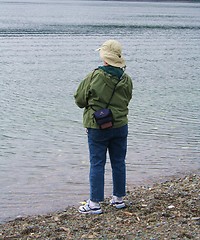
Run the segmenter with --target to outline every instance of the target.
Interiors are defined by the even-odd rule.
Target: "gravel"
[[[178,240],[191,239],[200,239],[200,176],[197,172],[182,177],[172,178],[166,181],[153,184],[151,187],[147,186],[134,187],[131,191],[128,191],[125,201],[127,206],[125,209],[117,210],[116,208],[109,205],[109,199],[106,199],[101,205],[103,210],[103,214],[97,215],[90,215],[80,214],[75,206],[68,207],[62,211],[52,213],[44,215],[21,217],[9,222],[0,225],[0,239],[4,240],[25,239],[49,239],[54,240],[73,239],[112,239],[141,240],[145,239],[152,240],[167,240],[174,239]]]

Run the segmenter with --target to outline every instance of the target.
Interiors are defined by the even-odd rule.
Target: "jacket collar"
[[[124,71],[123,69],[118,67],[114,67],[109,65],[110,66],[100,66],[97,68],[101,69],[107,73],[117,77],[119,79],[121,79],[122,75],[123,75]]]

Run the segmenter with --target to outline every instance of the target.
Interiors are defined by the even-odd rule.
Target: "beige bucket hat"
[[[116,67],[124,68],[126,64],[125,65],[125,61],[122,55],[122,46],[118,41],[110,39],[103,43],[101,47],[96,50],[99,51],[101,59],[103,60],[110,65]]]

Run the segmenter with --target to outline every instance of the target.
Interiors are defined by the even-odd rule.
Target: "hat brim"
[[[124,56],[120,56],[120,57],[117,55],[111,52],[103,51],[105,50],[101,49],[99,50],[101,59],[110,65],[116,67],[124,68],[126,66],[125,61],[123,57]]]

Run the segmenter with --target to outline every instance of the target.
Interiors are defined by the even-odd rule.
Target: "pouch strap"
[[[115,84],[115,85],[112,92],[111,96],[108,103],[107,102],[106,108],[108,108],[108,106],[109,106],[115,91],[117,86],[121,79]],[[90,83],[92,82],[92,78],[93,78],[95,71],[99,68],[95,69],[94,70],[91,76]],[[86,108],[91,107],[95,112],[96,110],[91,106],[93,105],[88,105],[88,98],[87,100],[87,104]]]
[[[112,94],[110,98],[108,104],[107,102],[106,108],[108,108],[108,106],[109,106],[115,91],[118,83],[121,81],[119,80],[115,85],[113,89]]]

